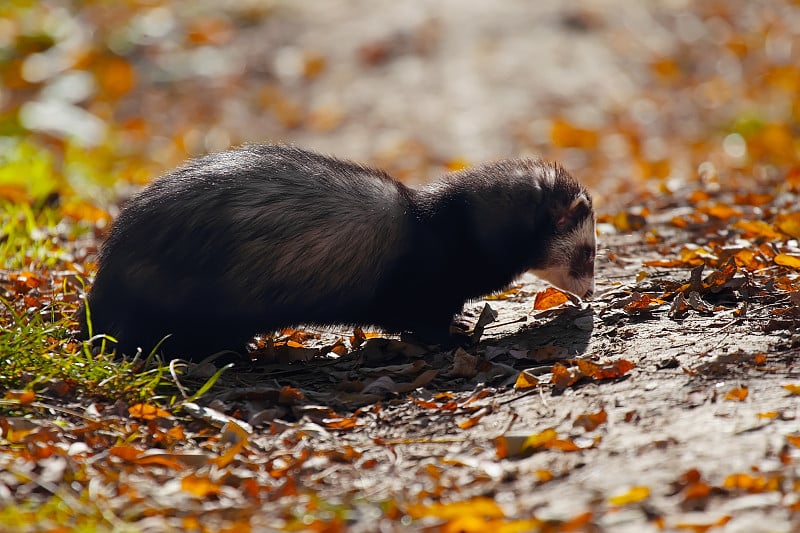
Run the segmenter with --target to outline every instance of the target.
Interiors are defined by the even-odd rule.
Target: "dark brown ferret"
[[[147,352],[169,334],[162,351],[168,356],[196,359],[223,349],[242,352],[252,335],[294,325],[372,325],[390,332],[411,332],[421,339],[440,341],[446,339],[451,321],[467,300],[501,290],[527,270],[579,297],[590,297],[594,289],[595,223],[590,194],[559,165],[532,159],[516,159],[488,163],[448,175],[421,189],[410,189],[379,170],[294,147],[275,145],[250,145],[193,160],[154,181],[127,204],[113,225],[99,256],[99,269],[88,296],[94,334],[105,333],[118,339],[118,351],[130,354],[140,347]],[[82,337],[88,338],[89,330],[82,310]]]

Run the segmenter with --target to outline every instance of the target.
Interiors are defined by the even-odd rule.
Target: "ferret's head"
[[[448,176],[422,190],[418,201],[426,213],[434,213],[460,224],[462,219],[455,215],[462,208],[468,222],[466,229],[474,237],[484,279],[496,271],[503,273],[494,280],[506,283],[507,274],[518,275],[527,270],[563,290],[585,299],[592,297],[595,288],[594,271],[596,241],[594,212],[589,192],[558,164],[530,158],[523,158],[486,163]],[[496,290],[494,281],[483,288]]]
[[[551,283],[561,289],[584,299],[590,299],[595,291],[594,271],[596,246],[595,216],[589,192],[559,166],[554,164],[543,164],[539,185],[542,189],[541,208],[546,210],[549,225],[552,233],[544,246],[544,254],[537,266],[530,270],[538,277]]]

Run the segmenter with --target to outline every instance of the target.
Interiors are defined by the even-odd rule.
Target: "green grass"
[[[143,365],[141,359],[120,360],[107,350],[92,351],[89,346],[72,338],[76,327],[75,316],[83,284],[73,269],[80,239],[89,229],[88,225],[62,219],[57,206],[43,205],[37,208],[24,204],[6,202],[0,209],[0,289],[0,393],[10,389],[40,391],[57,388],[74,396],[84,396],[135,401],[153,401],[158,390],[169,383],[166,378],[168,370],[165,365]]]

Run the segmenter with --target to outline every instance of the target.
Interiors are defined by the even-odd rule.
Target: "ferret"
[[[528,158],[492,162],[455,172],[419,189],[409,188],[380,170],[292,146],[249,145],[192,160],[149,184],[122,209],[100,251],[96,277],[87,296],[93,334],[106,333],[117,340],[117,352],[132,354],[140,347],[146,353],[167,337],[160,350],[167,356],[196,360],[224,349],[242,353],[253,335],[300,324],[377,326],[387,332],[409,334],[432,343],[447,340],[451,321],[467,301],[504,289],[526,270],[578,297],[590,298],[594,292],[595,220],[590,193],[557,164]],[[84,309],[79,311],[81,339],[91,336]]]

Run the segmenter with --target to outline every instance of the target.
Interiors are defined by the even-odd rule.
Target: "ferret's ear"
[[[590,201],[586,194],[581,192],[574,198],[569,205],[560,208],[556,214],[556,226],[559,231],[567,231],[588,216],[591,216],[592,209]]]

